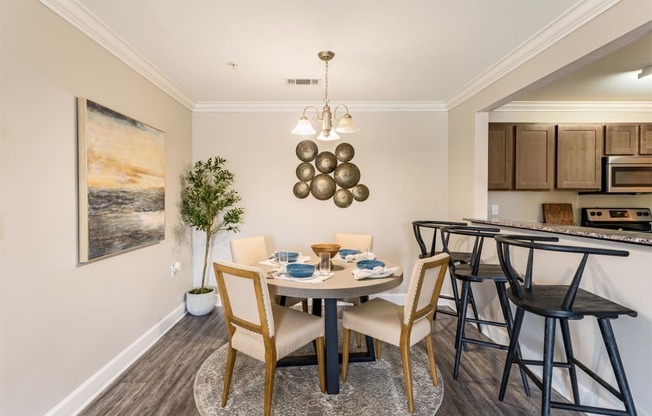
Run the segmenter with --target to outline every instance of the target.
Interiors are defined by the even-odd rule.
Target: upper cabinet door
[[[513,179],[514,167],[513,163],[514,149],[514,124],[498,123],[489,123],[488,150],[488,190],[509,190],[513,188]]]
[[[516,128],[515,143],[515,189],[524,190],[553,190],[554,182],[555,133],[555,125],[541,124],[517,124]]]
[[[601,163],[603,144],[603,135],[604,125],[559,125],[557,132],[557,189],[566,189],[599,190],[601,186]]]
[[[632,124],[608,124],[606,127],[605,142],[605,155],[633,155],[637,154],[639,131],[639,126]]]
[[[652,155],[652,124],[644,124],[640,126],[640,138],[639,153],[642,155]]]

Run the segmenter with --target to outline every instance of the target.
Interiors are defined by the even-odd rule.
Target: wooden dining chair
[[[374,298],[360,305],[343,311],[342,317],[343,327],[342,381],[346,382],[348,370],[350,335],[350,331],[356,331],[372,337],[376,340],[376,350],[380,353],[380,340],[399,347],[402,359],[408,406],[410,413],[414,412],[410,350],[412,346],[424,338],[434,386],[438,385],[434,350],[431,337],[433,316],[449,262],[449,254],[443,253],[433,257],[417,260],[407,291],[405,306],[401,306],[380,298]]]
[[[366,250],[372,252],[373,246],[373,235],[368,234],[335,233],[335,243],[339,245],[343,249],[356,249],[362,252]],[[350,297],[339,299],[339,301],[356,305],[358,305],[368,300],[368,297]],[[361,348],[362,342],[361,335],[356,332],[356,343],[358,348]]]
[[[268,258],[268,253],[266,243],[264,236],[255,236],[252,237],[230,240],[230,246],[232,261],[239,264],[248,265],[254,264],[260,260]],[[274,301],[278,304],[289,307],[301,302],[303,311],[308,312],[308,299],[280,296],[275,296]]]
[[[265,363],[264,416],[271,416],[273,386],[277,361],[312,341],[316,341],[319,378],[321,392],[325,392],[324,325],[322,318],[308,314],[298,310],[280,306],[271,302],[264,274],[262,269],[233,263],[214,261],[214,269],[221,298],[229,337],[229,343],[221,407],[226,406],[236,357],[238,351]],[[243,373],[242,377],[251,376]]]
[[[373,241],[373,235],[369,234],[357,234],[339,233],[335,233],[335,243],[341,246],[342,249],[357,249],[361,251],[367,250],[372,251]]]

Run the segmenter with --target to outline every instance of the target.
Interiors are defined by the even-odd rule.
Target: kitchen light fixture
[[[311,135],[316,133],[312,123],[321,122],[322,130],[317,138],[318,140],[331,141],[341,138],[337,133],[354,133],[360,130],[354,123],[347,106],[343,104],[337,105],[332,113],[329,105],[328,88],[328,71],[329,61],[334,57],[334,53],[330,51],[322,51],[318,53],[318,57],[325,62],[325,88],[324,105],[320,114],[319,110],[313,106],[308,106],[304,108],[303,113],[296,126],[292,131],[293,134],[302,135]],[[316,113],[314,119],[309,119],[306,115],[307,109],[314,109]],[[340,107],[344,108],[346,112],[341,118],[337,118],[337,112]],[[333,128],[334,123],[338,127]]]
[[[649,76],[652,75],[652,65],[651,65],[641,69],[641,71],[638,75],[638,79],[641,79]]]

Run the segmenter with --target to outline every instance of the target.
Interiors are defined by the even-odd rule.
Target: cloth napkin
[[[278,266],[279,264],[275,257],[271,256],[270,258],[259,261],[259,264],[263,265],[272,266]],[[310,256],[303,256],[302,257],[301,252],[294,263],[304,263],[310,260]]]
[[[319,270],[315,270],[312,277],[300,278],[296,278],[289,275],[290,274],[279,275],[279,269],[270,273],[271,277],[275,279],[291,281],[302,283],[318,284],[323,282],[328,279],[334,275],[332,272],[327,274],[322,275]]]
[[[357,268],[352,270],[352,275],[353,273],[355,279],[359,280],[367,278],[384,277],[388,277],[399,270],[399,267],[387,268],[380,266],[378,266],[373,269],[359,269]]]
[[[332,260],[344,260],[348,262],[356,262],[361,260],[368,259],[372,260],[376,258],[375,254],[371,252],[367,252],[365,255],[365,253],[361,253],[350,255],[348,255],[343,258],[339,253],[334,256]]]

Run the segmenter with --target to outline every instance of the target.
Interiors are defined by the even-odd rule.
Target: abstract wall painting
[[[165,157],[163,132],[84,98],[78,98],[78,146],[79,208],[79,262],[84,263],[160,242],[165,238]]]

